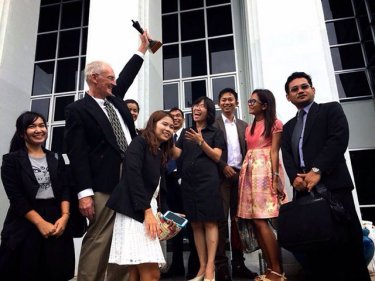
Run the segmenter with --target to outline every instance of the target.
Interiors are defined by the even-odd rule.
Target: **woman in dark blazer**
[[[125,153],[122,179],[112,193],[107,203],[108,207],[116,211],[116,215],[110,252],[109,263],[129,266],[129,281],[139,280],[148,281],[158,281],[160,277],[159,265],[165,264],[164,256],[157,236],[159,228],[155,215],[158,207],[156,199],[160,191],[160,197],[162,203],[166,201],[165,185],[162,176],[173,145],[172,136],[174,131],[173,120],[169,113],[162,111],[156,111],[150,117],[144,130],[138,136],[133,139]],[[161,208],[163,213],[166,209],[165,205]]]
[[[9,153],[4,155],[1,170],[1,177],[10,205],[1,234],[0,257],[0,275],[2,280],[27,280],[31,281],[50,280],[66,281],[74,277],[74,248],[72,234],[66,229],[70,213],[69,194],[61,182],[58,171],[58,161],[53,153],[43,148],[48,134],[45,119],[41,114],[28,111],[18,117],[16,125],[16,131],[11,142]]]

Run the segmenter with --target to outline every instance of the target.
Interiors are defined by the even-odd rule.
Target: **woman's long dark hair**
[[[26,147],[24,136],[29,125],[33,124],[37,118],[41,118],[46,126],[47,124],[45,117],[39,113],[31,111],[27,111],[23,113],[17,118],[16,125],[16,131],[10,143],[10,147],[9,152],[12,152]]]
[[[141,131],[141,134],[145,139],[148,145],[151,152],[155,155],[157,154],[159,148],[162,152],[162,165],[165,166],[171,153],[171,150],[173,146],[173,141],[171,137],[168,141],[162,142],[159,146],[159,142],[155,134],[155,131],[156,123],[160,120],[167,116],[171,118],[173,120],[172,116],[168,113],[164,111],[160,110],[152,113],[147,123],[145,128]]]
[[[204,104],[207,110],[207,114],[206,121],[207,125],[212,125],[215,121],[215,113],[216,115],[215,105],[213,101],[209,98],[205,96],[201,96],[194,101],[192,105],[192,112],[193,110],[193,106],[199,104],[203,99],[204,103]],[[195,126],[195,122],[193,119],[193,123]]]
[[[256,93],[258,95],[259,101],[263,104],[267,104],[266,108],[264,111],[265,128],[263,133],[262,134],[266,138],[270,137],[271,136],[272,128],[275,122],[276,118],[276,104],[275,99],[273,94],[270,90],[266,89],[255,89],[252,93],[252,94]],[[256,124],[256,120],[254,118],[251,128],[250,132],[252,136],[253,135]]]

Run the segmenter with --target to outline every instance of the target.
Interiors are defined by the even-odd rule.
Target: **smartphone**
[[[188,220],[175,213],[171,211],[167,211],[163,216],[164,218],[169,219],[173,221],[181,227],[185,227],[188,222]]]

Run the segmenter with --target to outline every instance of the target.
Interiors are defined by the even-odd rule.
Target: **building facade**
[[[10,140],[15,130],[15,119],[23,111],[32,109],[43,113],[48,119],[49,138],[46,146],[55,151],[61,151],[64,122],[64,107],[83,96],[85,88],[83,73],[85,63],[95,60],[103,60],[111,63],[117,75],[139,44],[138,33],[132,26],[131,20],[138,20],[153,38],[163,41],[163,47],[154,54],[150,52],[146,55],[144,65],[126,96],[138,100],[141,109],[137,127],[142,127],[150,114],[156,109],[168,109],[176,105],[184,110],[188,126],[190,122],[190,107],[193,99],[205,94],[216,102],[218,93],[223,87],[234,87],[239,94],[238,117],[251,122],[246,103],[252,88],[268,88],[274,93],[277,101],[277,115],[284,123],[296,114],[294,106],[287,102],[283,88],[286,79],[293,71],[305,71],[312,76],[316,89],[316,102],[340,101],[348,118],[350,129],[350,140],[347,159],[355,180],[358,211],[365,220],[375,221],[375,165],[371,164],[375,156],[375,1],[369,0],[132,0],[1,0],[0,5],[0,107],[2,135],[0,143],[0,154],[8,152]],[[0,188],[0,222],[2,226],[8,204],[4,190]]]

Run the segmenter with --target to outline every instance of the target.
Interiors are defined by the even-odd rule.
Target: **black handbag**
[[[293,252],[300,252],[326,250],[344,241],[345,237],[345,227],[347,224],[348,218],[343,207],[340,203],[333,199],[331,194],[324,185],[320,184],[314,187],[310,193],[306,195],[285,204],[281,205],[279,212],[278,223],[278,241],[281,247]]]

